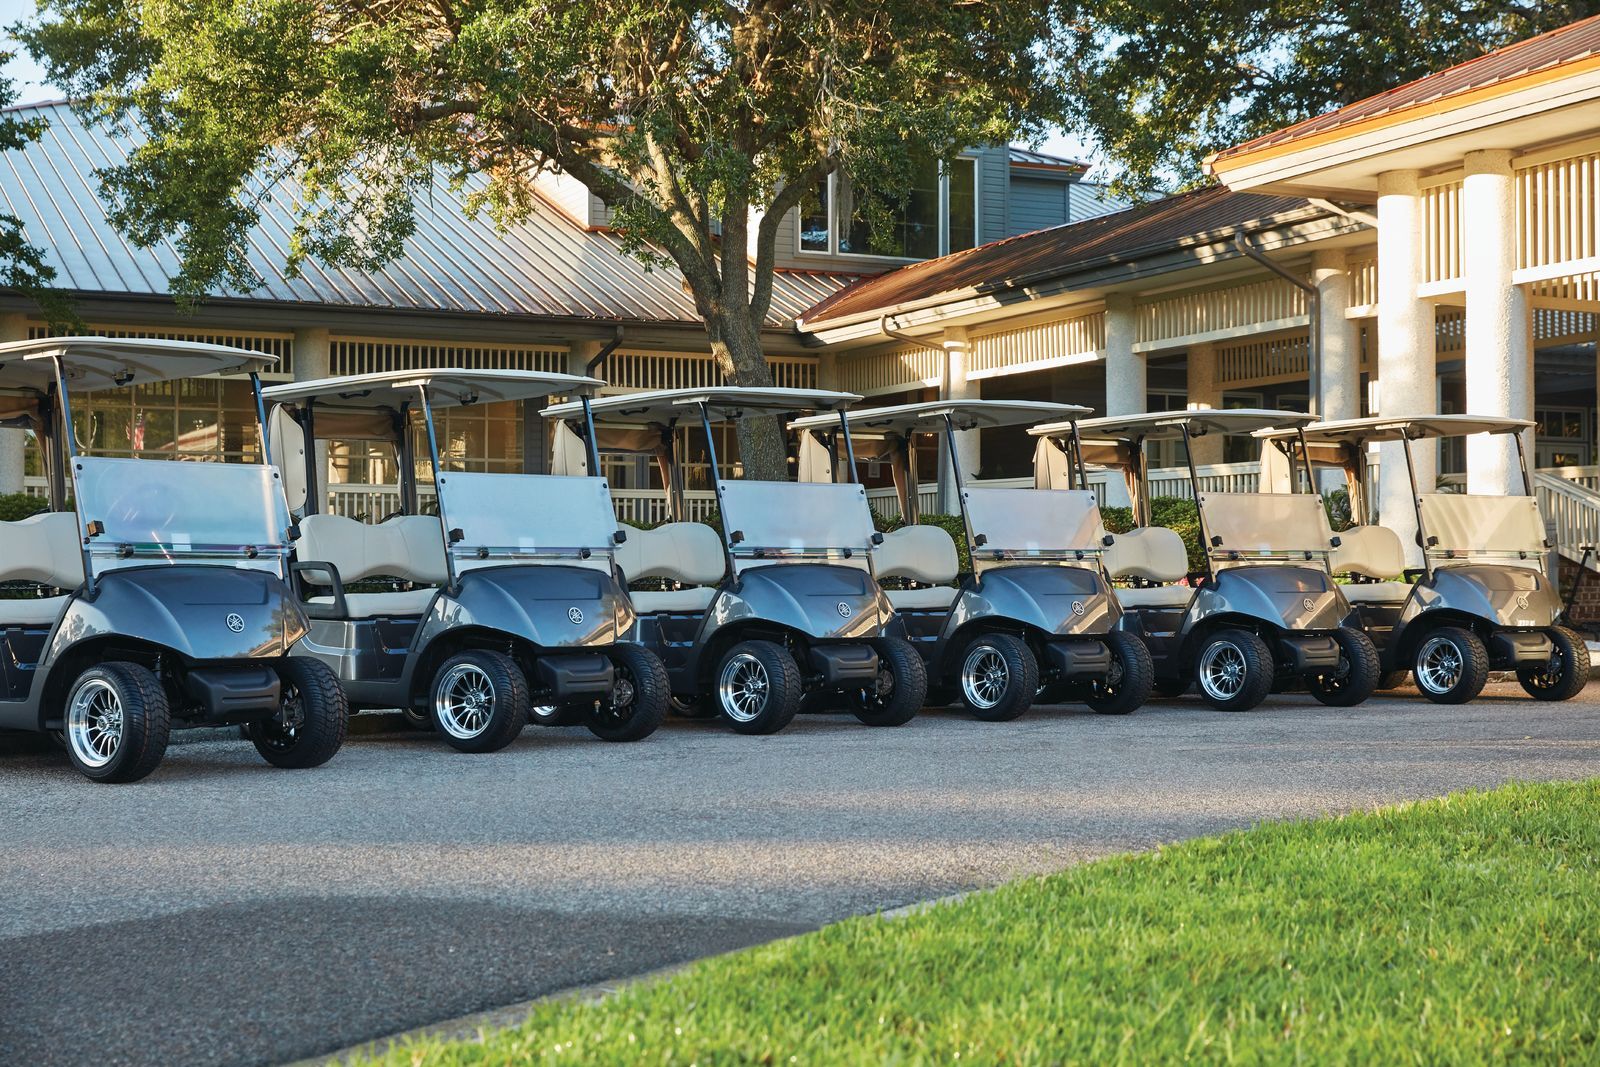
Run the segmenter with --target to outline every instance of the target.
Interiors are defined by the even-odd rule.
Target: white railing
[[[1600,545],[1600,493],[1554,473],[1540,470],[1534,474],[1535,494],[1557,552],[1571,561],[1582,561],[1584,545]],[[1595,565],[1596,561],[1591,558],[1588,563]]]
[[[1600,492],[1600,466],[1589,465],[1587,466],[1571,466],[1548,468],[1542,468],[1535,473],[1566,481],[1593,492]]]

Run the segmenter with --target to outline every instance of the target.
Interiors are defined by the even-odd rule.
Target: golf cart
[[[979,720],[1015,720],[1037,701],[1081,700],[1101,713],[1126,714],[1150,696],[1153,667],[1141,639],[1120,629],[1121,609],[1100,567],[1104,536],[1098,502],[1079,468],[1076,487],[1026,489],[966,484],[958,467],[953,471],[971,573],[959,575],[955,544],[944,528],[919,524],[915,454],[917,435],[945,435],[949,455],[957,455],[954,433],[986,427],[1025,426],[1047,419],[1065,426],[1091,409],[1062,404],[971,400],[926,402],[851,411],[844,419],[864,449],[875,445],[878,457],[889,461],[907,525],[887,534],[872,554],[879,580],[901,579],[907,587],[885,591],[896,613],[890,632],[909,639],[925,657],[934,700],[958,698]],[[802,476],[831,482],[840,470],[840,419],[818,414],[790,424],[802,433]]]
[[[106,783],[141,780],[160,764],[173,728],[239,725],[268,763],[287,768],[314,768],[333,757],[346,735],[347,708],[335,679],[323,666],[288,657],[307,625],[284,580],[293,528],[271,455],[258,464],[87,457],[78,448],[94,419],[73,420],[72,396],[222,373],[249,373],[258,425],[264,430],[257,373],[276,358],[230,347],[165,340],[65,337],[0,344],[0,424],[32,429],[41,445],[51,511],[0,524],[0,581],[27,583],[37,596],[0,601],[0,729],[51,732],[83,776]],[[142,437],[142,425],[129,424],[130,440]]]
[[[1577,695],[1588,681],[1590,657],[1584,640],[1559,623],[1563,609],[1556,582],[1545,570],[1549,545],[1529,474],[1522,436],[1532,422],[1454,414],[1409,418],[1372,417],[1314,424],[1302,436],[1267,435],[1288,454],[1301,453],[1308,464],[1331,466],[1345,471],[1353,518],[1364,524],[1370,513],[1367,498],[1369,446],[1382,442],[1400,442],[1410,476],[1423,568],[1407,571],[1400,537],[1389,528],[1369,523],[1339,532],[1332,556],[1333,571],[1351,576],[1343,590],[1361,626],[1380,650],[1384,689],[1400,685],[1409,669],[1423,694],[1437,703],[1463,703],[1479,695],[1491,670],[1514,670],[1524,690],[1539,700],[1565,700]],[[1482,433],[1511,435],[1516,442],[1522,470],[1522,494],[1509,496],[1419,491],[1412,443]]]
[[[761,734],[776,732],[791,722],[804,696],[838,694],[867,725],[890,726],[907,723],[923,705],[926,680],[922,659],[908,641],[890,634],[893,610],[874,577],[871,550],[879,541],[862,486],[723,478],[717,465],[715,425],[757,415],[787,418],[818,410],[834,413],[846,454],[852,446],[842,412],[860,397],[822,390],[726,387],[661,391],[595,399],[590,422],[582,405],[568,402],[545,411],[558,420],[557,457],[592,457],[595,451],[653,452],[663,472],[673,521],[651,530],[632,532],[619,553],[619,564],[630,583],[672,584],[673,588],[631,592],[638,615],[635,638],[661,654],[676,701],[685,712],[720,713],[738,733]],[[723,536],[710,526],[688,521],[678,435],[686,426],[704,434]],[[570,446],[578,435],[589,444],[584,450]]]
[[[296,651],[334,668],[354,708],[401,708],[428,720],[448,744],[463,752],[492,752],[508,746],[530,721],[530,702],[557,708],[605,741],[634,741],[652,734],[664,717],[668,696],[664,670],[655,654],[623,639],[633,625],[632,609],[614,574],[613,555],[623,540],[603,478],[451,471],[440,462],[435,413],[474,404],[585,394],[601,383],[592,378],[514,370],[422,369],[331,378],[272,387],[274,437],[297,462],[288,482],[290,505],[305,512],[292,569],[311,631]],[[373,524],[324,511],[316,442],[327,439],[375,441],[392,449],[400,472],[400,507]],[[437,497],[437,515],[420,513],[412,426],[420,428]]]
[[[1196,682],[1204,699],[1219,710],[1246,710],[1260,704],[1273,689],[1303,679],[1312,694],[1325,705],[1352,706],[1370,697],[1378,682],[1378,655],[1367,635],[1344,624],[1351,610],[1329,570],[1330,535],[1322,503],[1318,496],[1216,491],[1203,488],[1192,457],[1192,441],[1206,435],[1250,435],[1267,428],[1297,428],[1315,421],[1309,414],[1264,409],[1177,411],[1101,418],[1079,422],[1080,459],[1121,469],[1127,479],[1136,529],[1114,536],[1102,560],[1110,577],[1131,579],[1133,587],[1117,591],[1130,628],[1138,630],[1154,659],[1157,691],[1176,697]],[[1190,575],[1184,542],[1174,530],[1151,526],[1144,446],[1158,441],[1182,441],[1204,554],[1204,570]],[[1035,427],[1031,433],[1066,441],[1074,430],[1071,423]]]

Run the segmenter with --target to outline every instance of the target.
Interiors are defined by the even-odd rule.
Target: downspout
[[[1321,417],[1321,384],[1322,338],[1320,294],[1316,286],[1286,269],[1268,257],[1251,243],[1249,235],[1243,230],[1237,230],[1233,241],[1237,250],[1306,293],[1309,322],[1308,339],[1308,369],[1309,375],[1308,406],[1311,414]]]
[[[614,327],[614,337],[604,344],[594,357],[587,362],[585,368],[585,376],[594,377],[596,369],[623,343],[625,334],[624,327],[620,324]]]
[[[942,384],[940,390],[940,400],[948,400],[951,388],[951,364],[949,350],[942,344],[935,344],[896,330],[890,325],[891,315],[886,313],[881,315],[878,323],[879,331],[888,337],[908,344],[939,352],[942,356]],[[939,506],[941,513],[950,514],[949,502],[945,497],[952,480],[944,477],[944,471],[940,470],[938,483],[939,495]],[[958,459],[953,451],[953,440],[946,437],[942,461],[953,469]]]

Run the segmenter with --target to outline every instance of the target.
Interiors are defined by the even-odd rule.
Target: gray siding
[[[977,154],[977,193],[979,204],[978,243],[983,244],[1008,236],[1008,184],[1010,180],[1010,155],[1008,146],[981,149]]]
[[[1058,225],[1067,221],[1069,183],[1054,179],[1029,177],[1013,174],[1010,185],[1010,209],[1007,235],[1014,235]]]

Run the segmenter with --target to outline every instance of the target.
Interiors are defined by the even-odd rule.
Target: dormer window
[[[857,207],[858,193],[848,174],[836,173],[819,184],[816,190],[802,201],[799,212],[798,248],[803,253],[909,259],[927,259],[973,247],[977,243],[976,160],[963,156],[941,167],[935,160],[920,168],[907,198],[887,233],[874,240],[862,212]]]

